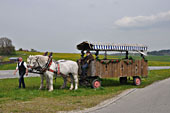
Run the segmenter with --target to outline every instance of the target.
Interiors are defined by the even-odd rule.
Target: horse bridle
[[[42,71],[43,69],[40,65],[40,63],[38,61],[39,58],[37,56],[36,63],[39,65],[37,67],[27,66],[30,67],[33,71],[34,69],[38,71]]]
[[[45,68],[41,67],[41,66],[39,62],[38,63],[39,57],[37,57],[36,62],[38,65],[38,66],[34,68],[34,67],[29,66],[32,70],[36,69],[34,70],[40,71],[40,73],[42,73],[46,71],[47,70],[52,72],[57,73],[58,71],[57,72],[51,69],[48,68],[51,66],[52,62],[52,58],[50,56],[47,62],[44,67]],[[58,62],[57,64],[59,65]],[[59,70],[58,68],[57,70]]]
[[[33,68],[38,71],[42,71],[43,69],[40,65],[39,61],[38,63],[39,57],[37,57],[36,61],[38,65],[36,68]]]

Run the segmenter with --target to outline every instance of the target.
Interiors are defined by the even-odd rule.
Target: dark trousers
[[[22,85],[22,87],[25,88],[24,78],[24,74],[20,74],[19,77],[19,88],[21,88],[21,83]]]
[[[88,64],[87,63],[83,65],[82,68],[82,74],[83,76],[87,76],[87,72]]]

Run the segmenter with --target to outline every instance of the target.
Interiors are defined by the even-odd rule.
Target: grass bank
[[[102,83],[103,87],[100,88],[95,90],[90,88],[81,87],[76,91],[70,91],[69,88],[69,83],[67,89],[62,90],[58,88],[62,85],[63,81],[61,78],[57,78],[56,84],[54,81],[54,90],[53,92],[49,92],[45,90],[38,90],[40,83],[40,79],[39,77],[25,78],[26,88],[27,89],[18,89],[18,79],[1,79],[0,82],[0,112],[47,112],[66,111],[80,109],[80,110],[86,108],[92,107],[103,101],[103,100],[111,98],[125,90],[132,88],[142,88],[153,83],[154,82],[170,77],[170,70],[157,70],[153,71],[149,71],[149,77],[147,78],[142,78],[142,82],[141,86],[134,86],[132,85],[132,81],[130,81],[125,85],[120,85],[119,81],[117,78],[107,79],[103,79]]]

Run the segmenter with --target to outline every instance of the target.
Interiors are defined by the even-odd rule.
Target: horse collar
[[[48,66],[48,69],[52,64],[52,59],[51,57],[50,62]]]

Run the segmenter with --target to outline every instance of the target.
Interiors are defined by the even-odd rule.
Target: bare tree
[[[9,55],[9,54],[13,54],[15,52],[15,48],[12,44],[12,41],[9,39],[5,37],[1,37],[3,38],[0,38],[0,54]]]

